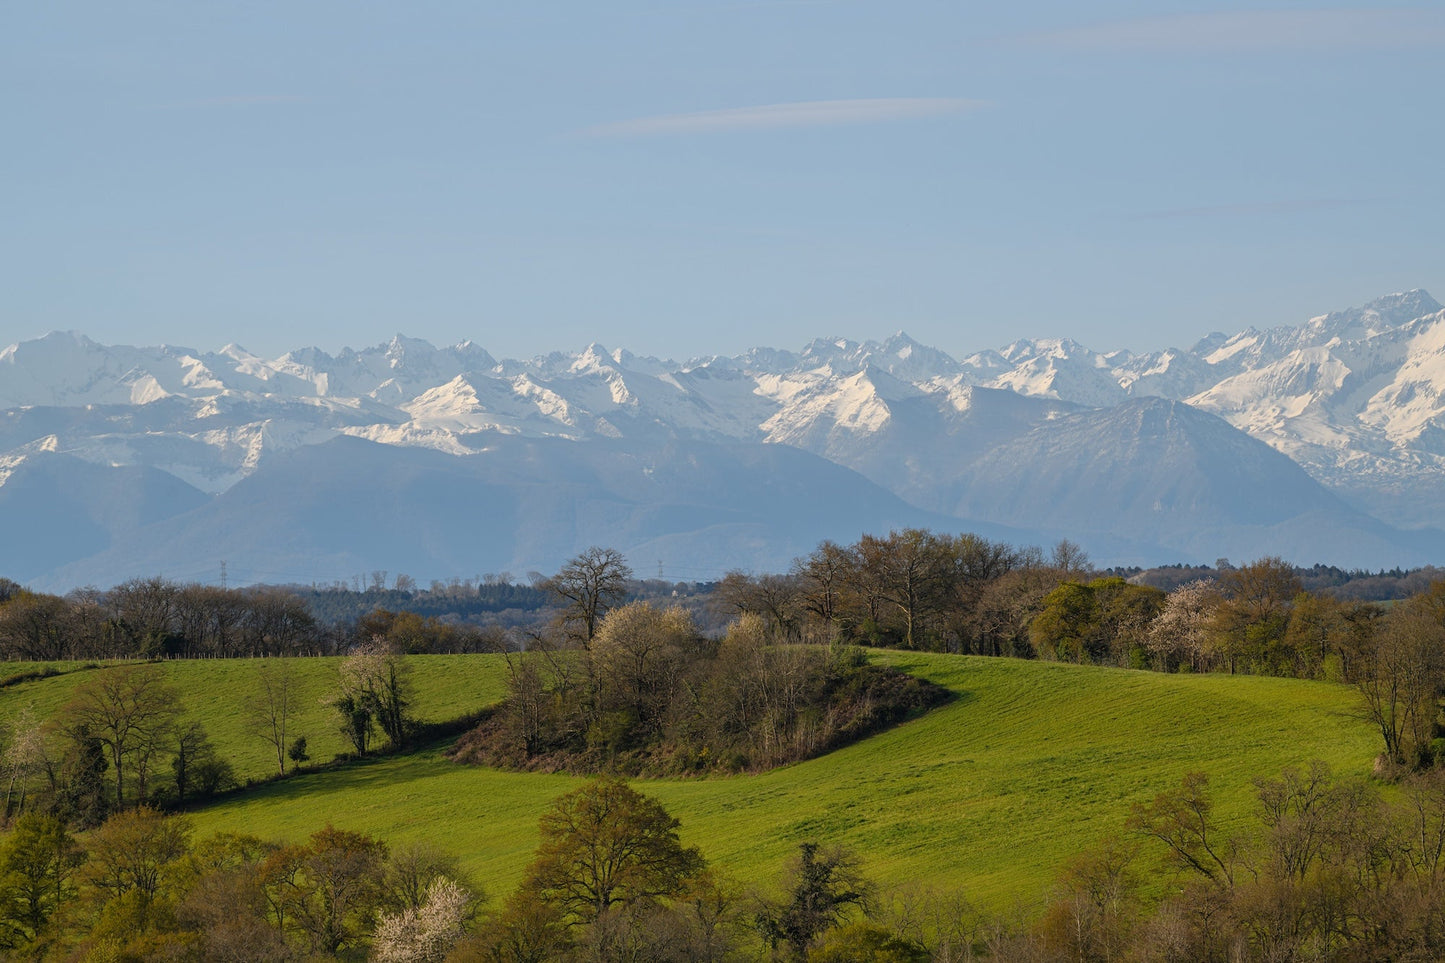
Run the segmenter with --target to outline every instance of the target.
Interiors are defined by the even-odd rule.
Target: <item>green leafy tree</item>
[[[806,957],[808,963],[927,963],[932,958],[925,949],[877,924],[864,921],[849,924],[832,929]]]
[[[83,852],[59,819],[49,814],[26,813],[16,820],[0,851],[0,909],[6,927],[0,934],[8,947],[34,941],[60,907],[74,896],[74,873],[84,860]]]
[[[1149,586],[1131,584],[1118,577],[1106,577],[1093,580],[1089,584],[1098,607],[1099,625],[1096,644],[1099,659],[1110,656],[1114,664],[1124,667],[1143,668],[1148,662],[1147,640],[1149,628],[1161,613],[1168,596],[1163,591]]]
[[[561,907],[554,902],[537,899],[535,893],[524,887],[513,892],[504,902],[500,910],[488,918],[475,938],[464,945],[449,958],[457,963],[545,963],[565,959],[572,946],[571,929]]]
[[[353,693],[341,693],[331,703],[340,717],[340,730],[348,739],[359,756],[365,756],[375,725],[370,708],[364,699]]]
[[[269,855],[259,871],[277,926],[300,933],[312,952],[336,955],[342,949],[356,944],[368,930],[384,896],[384,882],[388,851],[385,844],[368,836],[328,827],[313,834],[307,844],[284,847]]]
[[[184,895],[176,907],[176,922],[191,943],[191,953],[182,958],[231,963],[280,963],[295,957],[279,931],[267,918],[267,904],[258,871],[266,857],[280,847],[251,836],[222,832],[196,842],[187,860],[188,877]]]
[[[1089,661],[1097,635],[1098,623],[1098,608],[1093,591],[1089,586],[1073,582],[1064,582],[1043,599],[1043,609],[1031,622],[1029,628],[1030,641],[1041,656],[1076,662]]]
[[[66,743],[64,754],[57,764],[47,763],[47,772],[57,814],[78,826],[88,828],[101,824],[111,807],[104,777],[108,766],[106,747],[102,740],[94,736],[85,724],[67,726],[63,731]]]
[[[177,801],[182,802],[191,797],[208,797],[233,785],[236,777],[230,763],[220,757],[201,724],[194,721],[180,730],[171,764],[174,777]]]
[[[1285,652],[1285,640],[1292,604],[1302,591],[1302,586],[1291,565],[1279,557],[1265,557],[1243,566],[1225,571],[1219,581],[1223,598],[1214,611],[1211,627],[1211,639],[1216,651],[1232,673],[1241,665],[1263,672],[1284,673],[1294,660]]]
[[[161,915],[160,904],[169,894],[169,886],[182,868],[182,861],[189,851],[191,826],[185,817],[164,815],[156,810],[142,806],[113,816],[92,834],[89,843],[89,857],[83,869],[83,877],[101,911],[98,929],[106,935],[141,933],[152,927]]]
[[[673,897],[685,892],[689,881],[703,869],[704,862],[696,847],[684,847],[678,839],[678,822],[655,799],[635,791],[617,778],[600,778],[558,798],[540,820],[541,844],[527,874],[526,888],[542,900],[556,904],[573,919],[588,923],[615,906],[625,907],[637,901]]]

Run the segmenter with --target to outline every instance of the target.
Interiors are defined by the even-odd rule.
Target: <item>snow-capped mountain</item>
[[[1139,397],[1110,408],[1082,410],[1041,424],[1030,432],[989,451],[958,475],[951,514],[1055,532],[1089,546],[1105,557],[1143,563],[1172,554],[1201,559],[1213,557],[1255,558],[1266,544],[1272,553],[1296,560],[1334,558],[1346,543],[1358,564],[1377,568],[1429,557],[1430,535],[1414,540],[1348,505],[1317,483],[1289,458],[1235,429],[1224,420],[1182,402]]]
[[[820,338],[798,350],[759,347],[738,356],[671,362],[597,345],[525,360],[499,360],[471,341],[443,348],[400,335],[384,345],[332,354],[310,347],[265,360],[234,344],[210,353],[179,346],[103,346],[75,333],[54,333],[0,350],[0,524],[25,504],[32,524],[50,503],[96,522],[62,557],[25,569],[32,577],[106,553],[121,539],[143,541],[148,526],[167,525],[173,545],[187,512],[211,511],[221,498],[290,456],[347,436],[373,443],[374,457],[435,469],[453,457],[466,478],[484,461],[494,487],[544,483],[526,474],[528,450],[507,439],[544,440],[554,462],[604,443],[619,451],[667,450],[689,458],[718,447],[788,446],[850,469],[918,510],[957,520],[956,528],[1002,523],[1046,538],[1092,533],[1100,560],[1172,560],[1302,552],[1301,560],[1373,565],[1438,561],[1431,529],[1445,526],[1445,309],[1421,290],[1291,325],[1205,337],[1187,349],[1100,352],[1066,339],[1020,340],[958,360],[899,333],[880,342]],[[654,529],[631,528],[638,545],[664,539],[705,555],[702,521],[722,495],[698,473],[668,497],[693,512],[643,513]],[[547,549],[525,538],[499,568],[545,568],[567,554],[561,535]],[[110,524],[106,500],[145,505],[149,490],[177,511],[115,514],[141,521]],[[776,545],[758,550],[749,567],[784,567]],[[386,559],[347,549],[340,558],[394,568]],[[1313,533],[1302,541],[1283,532],[1308,514]],[[771,471],[803,471],[800,462],[759,459]],[[50,478],[51,502],[36,502],[34,478]],[[102,482],[79,466],[132,473]],[[747,550],[734,546],[727,557],[748,568]],[[102,580],[105,564],[71,569]],[[1254,497],[1231,497],[1229,487],[1247,484]],[[854,530],[882,524],[864,512]],[[305,551],[296,551],[288,568],[305,567]],[[1183,404],[1139,406],[1150,397]],[[71,492],[64,478],[87,475]],[[1082,512],[1089,525],[1064,524]]]

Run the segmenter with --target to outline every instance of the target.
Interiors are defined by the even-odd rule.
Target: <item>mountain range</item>
[[[771,348],[677,363],[594,345],[523,361],[499,360],[471,341],[443,348],[399,335],[387,344],[330,354],[311,347],[266,360],[233,344],[212,353],[176,346],[103,346],[75,333],[54,333],[0,350],[0,575],[56,590],[155,574],[213,582],[225,562],[236,581],[334,581],[382,569],[427,578],[550,570],[591,543],[620,548],[642,574],[700,580],[729,569],[780,570],[823,538],[842,540],[907,525],[970,531],[1023,544],[1075,539],[1101,564],[1144,564],[1282,555],[1298,562],[1374,568],[1445,562],[1445,308],[1418,289],[1271,330],[1208,335],[1187,349],[1101,353],[1066,339],[1024,340],[957,359],[899,333],[880,342],[820,338],[797,352]]]

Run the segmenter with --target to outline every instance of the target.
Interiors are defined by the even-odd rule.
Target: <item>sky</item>
[[[1185,347],[1211,331],[1280,325],[1420,286],[1445,299],[1445,6],[1229,3],[847,0],[624,0],[544,3],[329,0],[84,3],[9,4],[0,33],[0,344],[75,329],[102,343],[185,345],[206,351],[234,342],[269,358],[299,347],[366,347],[403,333],[442,345],[470,339],[502,358],[578,349],[591,342],[679,360],[838,336],[880,339],[900,330],[958,357],[1025,337],[1070,337],[1098,350]]]

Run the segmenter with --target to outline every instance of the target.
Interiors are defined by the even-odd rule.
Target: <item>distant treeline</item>
[[[530,585],[494,582],[453,581],[418,590],[403,575],[393,587],[254,586],[231,589],[159,578],[133,579],[106,590],[80,589],[63,596],[29,591],[11,580],[0,578],[0,660],[17,661],[130,658],[218,658],[343,654],[380,639],[391,651],[408,653],[477,652],[520,647],[561,615],[560,601],[541,578]],[[704,605],[713,585],[629,579],[630,598],[664,601],[691,610],[705,629],[718,629],[717,620]]]
[[[495,651],[508,645],[506,633],[462,622],[448,611],[439,617],[412,612],[408,592],[359,593],[365,601],[349,611],[360,613],[331,621],[317,616],[308,597],[288,588],[254,587],[230,589],[151,578],[131,580],[104,591],[85,589],[60,596],[30,592],[7,580],[0,580],[0,659],[15,661],[136,658],[222,658],[343,654],[381,639],[391,651],[411,653]],[[515,586],[496,586],[498,598],[509,591],[540,597],[538,590]],[[383,602],[401,601],[395,610],[384,607]]]
[[[477,583],[468,580],[445,584],[437,583],[431,589],[371,588],[360,591],[344,587],[286,587],[302,600],[308,610],[319,623],[330,626],[340,626],[353,623],[377,609],[400,612],[452,622],[479,624],[519,624],[529,622],[552,602],[550,594],[536,586],[503,582]]]
[[[1374,571],[1316,564],[1308,567],[1294,566],[1293,573],[1299,580],[1304,590],[1314,593],[1327,593],[1340,599],[1367,601],[1389,601],[1403,599],[1421,593],[1432,583],[1445,577],[1445,570],[1430,565],[1415,569],[1395,569]],[[1149,568],[1131,567],[1116,567],[1105,569],[1102,574],[1124,577],[1130,581],[1169,591],[1191,582],[1216,579],[1223,573],[1235,567],[1226,559],[1219,559],[1214,566],[1177,564]]]
[[[331,653],[342,640],[317,622],[299,597],[282,589],[262,587],[231,590],[196,584],[183,585],[160,578],[130,580],[105,591],[81,589],[62,596],[31,592],[0,578],[0,659],[33,661],[188,656],[235,657]]]
[[[1213,585],[1209,600],[1237,596],[1259,563],[1094,569],[1081,548],[1065,540],[1049,551],[961,535],[910,529],[866,536],[847,546],[825,541],[782,574],[729,573],[721,582],[675,582],[626,576],[624,597],[686,609],[701,633],[719,638],[739,612],[756,613],[783,641],[833,641],[993,655],[1060,657],[1138,667],[1177,668],[1182,656],[1163,656],[1155,621],[1182,589]],[[380,639],[396,652],[465,652],[527,647],[566,618],[568,599],[558,596],[556,579],[533,573],[528,584],[511,583],[509,574],[435,582],[423,590],[409,576],[375,572],[368,582],[233,588],[171,582],[163,578],[133,579],[106,590],[80,589],[63,596],[37,593],[0,577],[0,659],[37,661],[86,658],[229,657],[343,653]],[[1335,622],[1343,611],[1353,619],[1380,614],[1376,608],[1350,609],[1357,603],[1403,600],[1424,593],[1445,574],[1436,568],[1371,572],[1319,565],[1305,568],[1270,559],[1271,591],[1285,599],[1271,618],[1288,616],[1299,596],[1311,599],[1302,612],[1326,606]],[[1299,654],[1259,637],[1247,646],[1199,645],[1186,660],[1190,668],[1309,676],[1325,672],[1324,646]],[[1349,652],[1337,652],[1332,677],[1347,676]]]
[[[433,581],[429,589],[419,589],[409,577],[399,576],[390,588],[375,583],[363,590],[341,583],[328,586],[282,586],[302,599],[313,618],[322,625],[341,627],[352,625],[371,613],[381,610],[410,613],[445,623],[514,629],[533,628],[550,620],[558,610],[558,599],[541,576],[535,574],[528,584],[491,580],[456,579],[445,582]],[[628,580],[628,596],[636,600],[669,601],[691,610],[709,595],[717,583],[672,582],[658,579]]]

